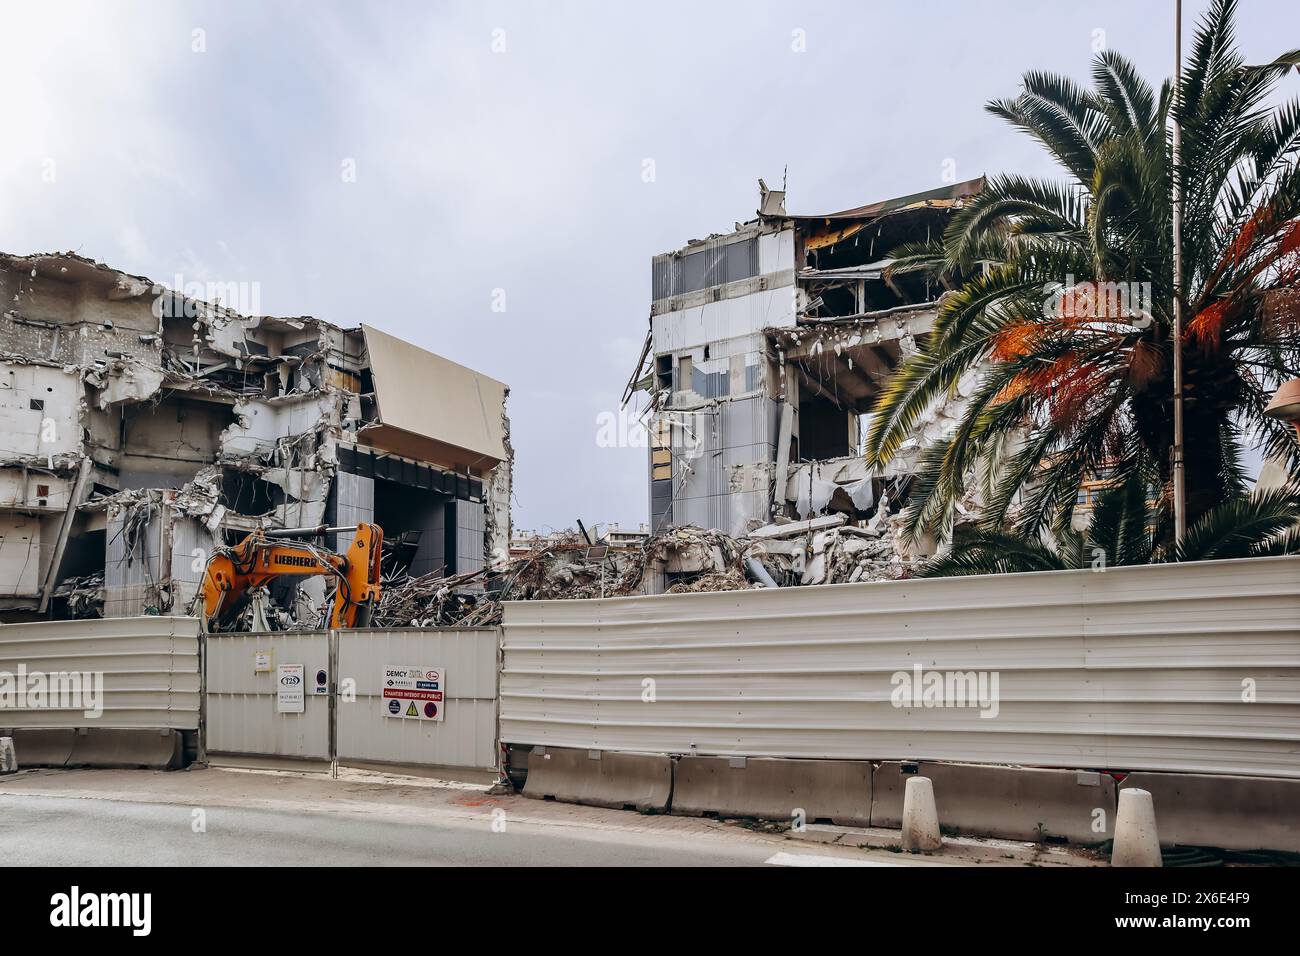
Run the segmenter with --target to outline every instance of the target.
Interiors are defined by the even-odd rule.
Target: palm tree
[[[1172,412],[1172,185],[1178,179],[1184,196],[1185,437],[1188,525],[1246,490],[1238,450],[1248,436],[1268,453],[1300,466],[1300,444],[1290,428],[1261,414],[1279,381],[1300,375],[1300,168],[1300,100],[1266,106],[1279,81],[1300,59],[1297,49],[1264,66],[1246,66],[1236,50],[1233,31],[1235,0],[1216,0],[1198,25],[1177,98],[1169,81],[1157,92],[1116,52],[1103,52],[1093,62],[1091,90],[1059,75],[1026,73],[1020,96],[988,103],[988,110],[1038,139],[1069,176],[1061,183],[1009,175],[995,178],[954,217],[941,240],[895,250],[893,272],[927,271],[958,287],[940,302],[933,332],[922,349],[897,369],[873,414],[867,442],[868,463],[884,466],[934,404],[956,394],[957,381],[980,374],[953,434],[925,449],[910,493],[907,532],[951,535],[956,502],[979,480],[985,489],[981,526],[988,532],[1010,527],[1023,539],[1069,526],[1081,481],[1107,466],[1124,484],[1131,475],[1154,481],[1168,512]],[[1183,126],[1181,164],[1172,164],[1170,121],[1175,112]],[[1136,289],[1140,304],[1114,294]]]
[[[1099,497],[1086,534],[1060,528],[1050,541],[1001,531],[971,527],[958,529],[948,551],[919,567],[917,576],[928,577],[1077,569],[1093,565],[1112,566],[1265,556],[1300,552],[1300,495],[1293,489],[1276,489],[1230,499],[1202,515],[1178,545],[1162,544],[1162,528],[1168,513],[1148,496],[1149,487],[1136,478],[1107,489]]]

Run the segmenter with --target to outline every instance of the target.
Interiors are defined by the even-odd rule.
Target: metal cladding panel
[[[924,759],[1066,767],[1300,776],[1300,557],[1108,569],[574,601],[511,602],[505,605],[501,735],[504,742],[643,752],[852,759]],[[898,674],[914,675],[921,672],[981,672],[998,682],[993,706],[915,706],[913,700],[894,702]]]
[[[17,709],[5,696],[0,696],[0,729],[48,729],[71,728],[198,730],[201,690],[197,618],[146,616],[142,617],[0,625],[0,690],[16,686],[20,665],[29,674],[81,673],[102,676],[102,714],[87,717],[84,707],[54,709],[46,707]]]
[[[206,678],[206,748],[211,753],[251,755],[330,760],[330,696],[305,693],[303,713],[278,713],[276,675],[280,664],[303,664],[306,683],[313,684],[316,670],[330,668],[330,632],[322,630],[208,634],[205,638]],[[255,656],[260,652],[270,653],[270,671],[255,671]]]
[[[765,524],[770,514],[770,467],[775,460],[775,446],[767,442],[773,430],[775,403],[763,396],[754,396],[721,404],[718,409],[700,417],[707,424],[698,433],[699,448],[688,448],[674,429],[673,459],[685,463],[687,470],[678,469],[676,494],[673,500],[672,524],[721,529],[739,537],[748,531],[750,523]]]
[[[499,631],[495,628],[415,628],[339,631],[339,678],[355,680],[355,701],[340,699],[337,705],[337,747],[339,759],[480,769],[493,769],[497,762],[496,724]],[[387,713],[383,697],[383,668],[389,665],[426,665],[445,669],[444,720],[436,721],[394,718]]]
[[[652,316],[652,353],[658,355],[737,338],[746,338],[767,328],[792,326],[796,325],[795,300],[792,286],[765,289],[737,297],[706,302],[700,305]]]
[[[473,454],[478,459],[506,460],[502,411],[507,388],[503,383],[364,324],[362,328],[373,375],[375,392],[382,424]]]

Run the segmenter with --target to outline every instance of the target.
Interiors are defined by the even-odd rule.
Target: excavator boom
[[[222,630],[235,620],[255,590],[280,579],[324,575],[333,579],[335,586],[329,627],[365,627],[380,598],[380,568],[383,534],[379,525],[360,523],[355,529],[354,540],[343,555],[295,538],[312,537],[333,531],[350,531],[354,529],[325,527],[271,531],[256,530],[235,546],[216,550],[207,562],[199,596],[202,601],[201,620],[208,631]]]

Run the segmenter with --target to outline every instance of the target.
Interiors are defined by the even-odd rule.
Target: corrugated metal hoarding
[[[331,671],[331,634],[326,629],[261,633],[218,633],[205,635],[206,697],[206,748],[209,754],[278,757],[327,761],[331,759],[331,720],[328,676]],[[278,704],[281,666],[301,671],[301,712],[297,700],[290,706]],[[323,671],[326,675],[325,694],[314,694],[316,673]]]
[[[488,771],[496,766],[497,680],[499,633],[496,628],[413,628],[405,629],[342,630],[338,632],[338,671],[340,680],[354,680],[355,700],[340,699],[337,708],[337,747],[339,760],[418,765]],[[427,717],[422,703],[415,717],[389,711],[396,697],[384,698],[385,670],[389,668],[436,668],[441,674],[441,701],[434,704],[439,720]]]
[[[1300,777],[1300,557],[1078,571],[578,601],[519,602],[506,604],[501,685],[501,740],[509,743],[662,753],[870,759],[928,759],[1061,767],[1227,773]]]
[[[111,730],[198,730],[201,690],[197,619],[147,615],[141,617],[0,625],[0,728],[17,730],[96,728]],[[50,706],[49,695],[42,699],[30,693],[39,674],[47,691],[72,691],[75,682],[85,691],[72,707]],[[21,701],[16,694],[20,674],[28,692]],[[87,717],[85,703],[92,703],[100,713]]]

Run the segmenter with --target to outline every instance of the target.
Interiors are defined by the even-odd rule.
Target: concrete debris
[[[670,586],[667,590],[668,594],[749,589],[752,585],[742,572],[730,568],[719,571],[710,571],[688,581],[680,581]]]
[[[875,514],[860,526],[848,523],[848,517],[841,513],[762,527],[750,533],[749,550],[780,586],[808,586],[835,583],[893,580],[908,576],[914,562],[904,557],[898,543],[896,516],[891,514],[888,497],[883,497]]]
[[[550,599],[586,599],[689,590],[726,590],[751,587],[743,572],[744,546],[720,532],[680,527],[660,536],[648,536],[639,547],[622,547],[593,543],[579,531],[562,532],[536,541],[534,547],[495,567],[467,574],[447,576],[437,573],[417,577],[405,576],[384,582],[381,604],[375,618],[375,626],[484,626],[500,623],[502,602]]]
[[[580,532],[568,531],[537,539],[533,548],[496,567],[459,575],[430,574],[417,577],[403,575],[385,582],[376,627],[490,626],[501,622],[503,602],[546,599],[575,600],[666,593],[685,593],[888,580],[906,577],[912,565],[895,552],[893,518],[886,513],[874,528],[847,526],[843,515],[769,525],[737,540],[718,530],[682,527],[647,537],[639,546],[621,549],[591,544]]]
[[[59,616],[69,619],[78,619],[99,618],[103,616],[104,594],[104,572],[97,572],[80,577],[65,577],[54,591],[55,602],[63,602],[66,612]]]

